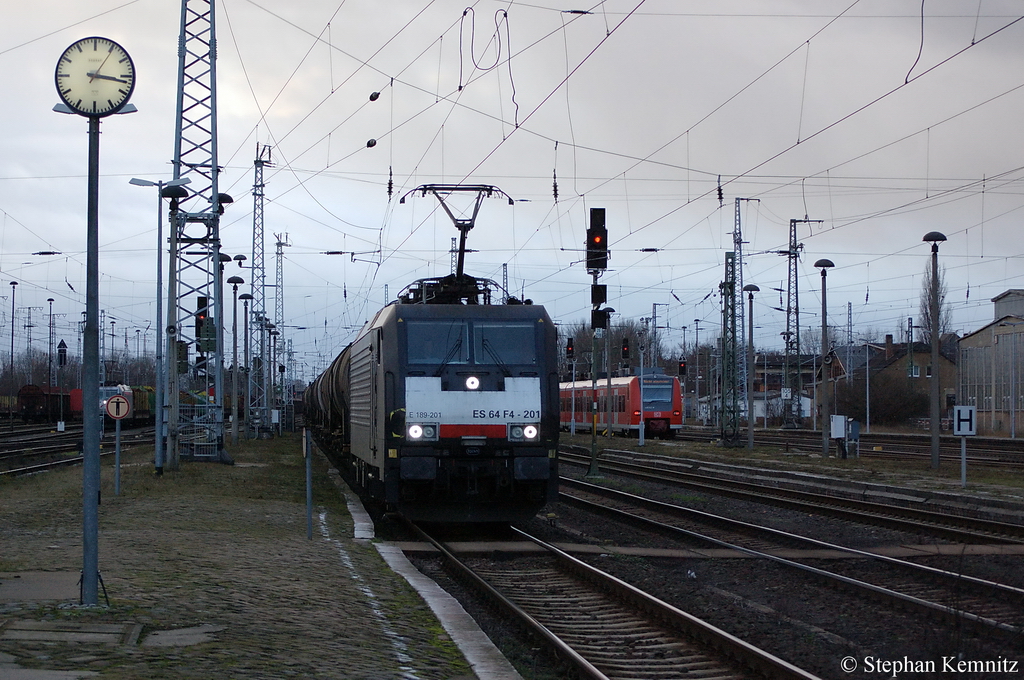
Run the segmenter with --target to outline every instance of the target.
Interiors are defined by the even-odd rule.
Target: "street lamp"
[[[695,378],[695,392],[694,394],[696,403],[697,415],[702,424],[706,424],[703,418],[703,414],[700,401],[700,368],[699,343],[700,319],[694,319],[694,335],[695,339],[694,350]]]
[[[747,449],[753,449],[754,443],[753,384],[753,377],[755,371],[753,333],[754,328],[753,317],[753,303],[754,293],[761,291],[756,284],[746,284],[741,291],[748,293],[748,318],[749,322],[747,356],[747,382],[746,386],[747,398],[747,418],[748,422],[747,443]]]
[[[865,349],[865,412],[865,417],[866,421],[865,426],[865,433],[870,433],[870,363],[871,357],[869,340],[864,339]]]
[[[15,361],[14,357],[15,331],[15,292],[18,282],[12,280],[10,284],[12,288],[11,301],[12,310],[11,319],[11,331],[10,370],[12,390],[11,399],[11,405],[15,403],[17,383],[15,376]],[[14,407],[12,406],[9,412],[10,418],[10,430],[13,431],[14,423]]]
[[[155,182],[138,178],[129,179],[129,184],[137,186],[157,186],[157,204],[158,226],[157,231],[156,310],[157,328],[163,317],[163,269],[162,250],[163,246],[162,225],[162,198],[169,198],[179,200],[189,195],[182,185],[192,182],[188,176],[166,182],[160,181]],[[155,444],[154,459],[155,469],[158,476],[162,474],[164,463],[164,451],[166,428],[166,421],[164,411],[165,385],[163,344],[158,332],[156,341],[155,368],[156,377],[155,392]]]
[[[232,285],[233,291],[233,323],[232,327],[233,347],[232,388],[232,444],[237,446],[238,442],[238,423],[240,410],[238,406],[239,402],[238,395],[238,358],[237,327],[237,315],[238,285],[245,282],[240,276],[231,276],[226,282]]]
[[[930,385],[930,398],[931,468],[938,471],[940,464],[940,453],[939,449],[940,435],[940,393],[939,370],[939,284],[937,264],[938,250],[938,244],[947,240],[945,235],[937,231],[928,232],[921,241],[931,242],[931,260],[930,313],[930,318],[932,379]]]
[[[605,336],[605,362],[607,385],[606,400],[606,438],[611,439],[612,435],[611,416],[612,412],[611,387],[611,383],[612,379],[610,365],[610,346],[612,337],[611,330],[611,315],[616,311],[612,308],[608,307],[603,310],[608,321]]]
[[[939,403],[940,392],[939,377],[939,244],[946,240],[945,234],[940,231],[929,231],[921,241],[932,244],[932,285],[929,294],[929,312],[932,317],[931,329],[932,339],[932,380],[931,385],[932,397],[931,414],[932,452],[932,470],[939,470],[939,430],[941,415]]]
[[[244,362],[246,369],[246,386],[245,403],[246,423],[245,434],[247,441],[249,438],[249,408],[251,401],[250,359],[249,312],[249,301],[255,298],[249,293],[244,293],[238,298],[243,300],[244,353]]]
[[[826,278],[828,269],[835,266],[831,260],[823,258],[814,263],[814,267],[820,268],[821,276],[822,320],[821,335],[821,350],[822,388],[821,392],[822,406],[822,456],[826,458],[829,456],[830,432],[830,413],[829,392],[827,382],[830,366],[827,326]]]

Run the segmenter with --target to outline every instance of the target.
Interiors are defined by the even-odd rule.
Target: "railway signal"
[[[678,362],[678,376],[686,376],[686,360],[681,358]]]
[[[607,268],[608,253],[607,232],[605,225],[605,208],[591,208],[590,223],[586,236],[586,265],[588,270],[599,270]]]
[[[177,352],[176,361],[177,373],[181,374],[188,373],[189,359],[189,349],[187,341],[176,341],[176,348]]]
[[[568,338],[566,344],[566,358],[572,361],[575,357],[574,350],[574,342],[573,338]]]
[[[629,338],[625,337],[622,341],[621,352],[621,358],[624,360],[628,360],[630,357],[630,353]]]
[[[197,299],[197,306],[195,316],[195,322],[196,338],[201,337],[206,323],[209,305],[208,297],[204,296],[199,296]]]

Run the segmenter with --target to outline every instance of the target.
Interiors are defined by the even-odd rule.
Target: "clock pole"
[[[86,605],[96,605],[98,601],[98,510],[100,491],[100,455],[99,370],[99,325],[98,320],[99,298],[98,229],[99,178],[99,135],[100,117],[88,116],[87,258],[86,319],[83,345],[83,564],[81,602]]]
[[[78,40],[67,48],[58,60],[54,78],[61,103],[53,108],[57,112],[80,115],[88,119],[87,250],[86,317],[83,341],[83,563],[81,587],[81,604],[97,605],[100,580],[98,565],[98,508],[100,500],[100,446],[102,415],[100,411],[99,300],[99,140],[100,118],[109,115],[135,112],[136,108],[128,102],[134,89],[135,77],[134,65],[126,51],[118,44],[106,38],[96,36]]]

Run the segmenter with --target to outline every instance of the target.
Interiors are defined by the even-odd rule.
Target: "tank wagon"
[[[356,338],[304,392],[305,419],[315,439],[350,484],[364,496],[413,520],[433,522],[510,522],[529,518],[557,496],[558,380],[556,357],[556,330],[544,307],[507,299],[505,304],[490,304],[492,281],[456,274],[444,278],[420,280],[402,292],[397,301],[381,309]]]

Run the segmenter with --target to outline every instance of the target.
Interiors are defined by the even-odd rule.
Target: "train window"
[[[537,365],[537,356],[534,324],[530,322],[500,321],[474,321],[474,348],[475,364],[521,365]]]
[[[407,356],[409,364],[466,364],[469,360],[468,325],[463,321],[408,320],[407,329]]]
[[[652,383],[645,382],[643,388],[643,399],[646,410],[652,410],[650,407],[655,404],[672,403],[672,383]]]

